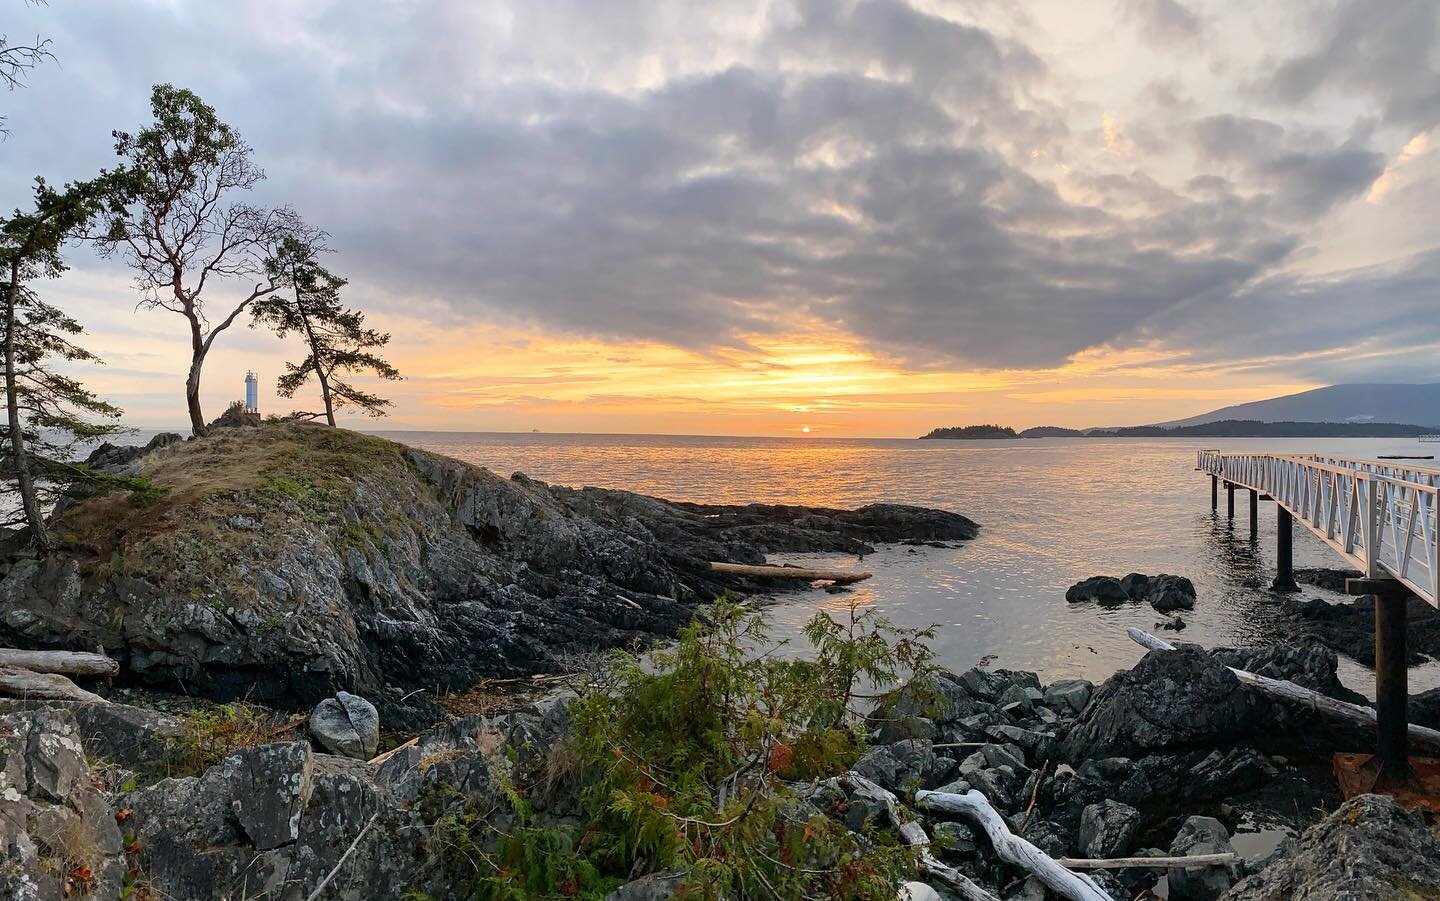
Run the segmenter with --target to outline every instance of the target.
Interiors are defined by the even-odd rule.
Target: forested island
[[[1254,420],[1226,420],[1190,426],[1166,427],[1153,425],[1102,429],[1097,428],[1082,430],[1053,426],[1032,427],[1017,433],[1013,428],[994,425],[979,425],[935,429],[921,439],[1041,438],[1056,437],[1121,438],[1184,437],[1264,437],[1275,438],[1308,437],[1379,438],[1412,438],[1436,432],[1433,427],[1412,424],[1368,422],[1266,422]]]
[[[938,428],[925,435],[921,436],[922,439],[963,439],[967,440],[990,439],[1016,439],[1021,437],[1013,428],[990,424]]]

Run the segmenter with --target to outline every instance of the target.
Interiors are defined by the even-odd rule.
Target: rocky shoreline
[[[192,441],[161,435],[144,448],[101,447],[88,461],[97,470],[149,478],[168,492],[148,507],[114,496],[67,503],[54,517],[54,530],[65,542],[62,552],[37,560],[12,545],[0,582],[0,645],[94,650],[98,646],[121,662],[124,682],[225,701],[238,698],[303,711],[341,689],[369,697],[396,728],[423,728],[442,713],[428,697],[490,679],[564,670],[572,657],[672,636],[707,602],[729,589],[750,595],[784,586],[709,571],[709,561],[762,564],[768,552],[871,553],[876,542],[952,542],[973,539],[979,527],[958,513],[879,503],[855,510],[769,505],[726,506],[676,503],[623,491],[552,486],[519,474],[505,479],[485,469],[371,436],[302,423],[217,430],[210,438]]]
[[[919,789],[982,794],[1014,832],[1054,858],[1156,857],[1231,853],[1246,833],[1283,831],[1289,837],[1271,853],[1240,855],[1221,867],[1093,870],[1094,882],[1114,899],[1139,897],[1165,877],[1169,898],[1196,901],[1317,897],[1433,897],[1440,892],[1440,845],[1419,820],[1387,799],[1368,795],[1344,805],[1324,775],[1321,754],[1364,745],[1366,738],[1318,721],[1312,712],[1271,702],[1235,680],[1225,666],[1238,665],[1338,695],[1334,654],[1312,645],[1287,649],[1150,652],[1138,665],[1098,686],[1075,679],[1043,685],[1032,673],[982,670],[937,673],[938,704],[902,694],[890,703],[852,771],[907,800]],[[7,897],[300,898],[324,898],[468,897],[467,887],[453,882],[442,825],[480,814],[502,832],[516,824],[504,797],[517,793],[533,805],[536,822],[565,822],[581,802],[575,794],[540,790],[548,756],[565,745],[573,696],[565,693],[502,715],[463,717],[425,731],[413,743],[371,761],[322,752],[301,734],[238,749],[196,774],[162,779],[167,752],[186,739],[185,721],[127,705],[0,700],[0,775],[7,798],[0,837],[9,853],[0,875]],[[974,822],[916,808],[937,857],[998,898],[1054,898],[1034,876],[1004,861]],[[859,849],[891,841],[885,805],[842,777],[789,783],[798,817],[822,816],[850,830]],[[609,895],[617,901],[673,897],[684,875],[643,875]]]
[[[923,632],[839,625],[806,635],[822,653],[816,662],[758,670],[735,651],[760,638],[705,604],[728,592],[773,592],[773,584],[713,573],[710,562],[757,564],[776,551],[869,553],[877,542],[948,543],[975,537],[976,524],[957,514],[889,504],[850,510],[768,505],[702,506],[595,488],[568,489],[490,471],[366,436],[295,424],[223,431],[206,440],[98,450],[91,465],[166,485],[164,498],[146,505],[105,497],[70,500],[54,516],[63,551],[41,560],[11,546],[0,577],[0,644],[103,651],[120,661],[121,677],[96,701],[0,700],[0,896],[20,898],[264,898],[289,899],[602,897],[615,901],[751,895],[694,888],[693,879],[740,880],[744,855],[758,855],[794,878],[778,889],[759,875],[764,896],[874,898],[900,897],[994,899],[1167,897],[1183,901],[1340,897],[1440,897],[1440,845],[1420,820],[1383,797],[1339,798],[1328,770],[1332,751],[1366,751],[1373,737],[1304,707],[1273,700],[1237,680],[1230,666],[1361,704],[1336,678],[1336,652],[1313,640],[1267,648],[1158,650],[1101,684],[978,667],[959,673],[928,667]],[[1148,603],[1165,613],[1194,606],[1194,586],[1181,576],[1135,574],[1086,580],[1066,595],[1069,602]],[[608,674],[617,669],[641,689],[628,721],[649,727],[652,754],[704,747],[721,774],[654,770],[628,736],[595,733],[624,691]],[[451,717],[431,698],[488,679],[577,669],[589,674],[576,683],[535,682],[542,697]],[[757,699],[738,724],[682,697],[687,653],[692,673]],[[1018,862],[991,827],[1087,874],[1075,896]],[[918,675],[854,720],[848,704],[857,673],[893,674],[898,661]],[[596,650],[644,646],[677,635],[685,653],[642,666],[629,654],[601,663]],[[693,873],[659,865],[675,842],[704,860]],[[988,826],[935,800],[967,799],[995,812]],[[593,772],[597,761],[618,761],[631,780],[611,786]],[[1128,860],[1200,856],[1224,862],[1193,867]],[[839,708],[803,683],[840,682]],[[718,622],[734,644],[717,652],[703,635]],[[700,816],[669,809],[697,798],[681,777],[699,782]],[[777,697],[801,698],[809,714],[767,708]],[[629,835],[613,819],[622,811],[652,825]],[[758,801],[773,819],[745,830]]]

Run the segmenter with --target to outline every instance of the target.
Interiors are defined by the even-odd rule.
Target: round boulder
[[[375,755],[379,740],[379,717],[376,708],[368,700],[341,690],[335,697],[323,700],[314,708],[309,723],[309,730],[316,743],[330,753],[367,761]]]

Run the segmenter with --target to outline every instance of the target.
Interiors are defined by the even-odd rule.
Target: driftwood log
[[[735,564],[722,562],[709,562],[709,569],[714,572],[758,578],[770,578],[791,579],[812,581],[817,580],[827,580],[839,584],[850,584],[871,578],[872,573],[864,572],[822,570],[788,566]]]
[[[0,694],[25,699],[79,701],[93,703],[108,703],[104,698],[80,688],[64,675],[49,673],[40,673],[14,666],[0,665]]]
[[[920,790],[916,794],[916,804],[927,810],[962,816],[980,826],[985,832],[998,855],[1004,860],[1035,875],[1051,890],[1071,901],[1115,901],[1087,875],[1070,871],[1030,842],[1012,833],[1001,816],[981,793],[973,789],[964,794]]]
[[[1371,728],[1377,726],[1377,714],[1373,708],[1335,699],[1287,680],[1279,680],[1227,666],[1240,682],[1251,686],[1267,696],[1304,706],[1321,713],[1340,718]],[[1176,649],[1175,645],[1137,628],[1131,627],[1126,630],[1132,640],[1151,650],[1171,651]],[[1440,748],[1440,731],[1413,724],[1408,725],[1409,739],[1436,748]]]
[[[1175,868],[1185,869],[1228,865],[1238,860],[1238,855],[1233,852],[1186,856],[1110,858],[1100,859],[1068,858],[1059,858],[1056,862],[1069,869],[1118,869],[1141,868],[1166,869]]]
[[[53,673],[86,676],[112,676],[118,672],[120,666],[116,660],[98,653],[44,650],[39,651],[4,648],[0,648],[0,666],[13,666],[39,673]]]
[[[930,840],[920,823],[905,819],[895,795],[862,775],[851,771],[838,777],[838,781],[850,787],[854,794],[883,805],[891,822],[906,843],[918,849],[920,870],[927,876],[946,885],[966,901],[1000,901],[997,897],[955,869],[939,861],[929,850]]]

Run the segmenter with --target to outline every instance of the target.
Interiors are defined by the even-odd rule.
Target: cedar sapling
[[[277,381],[277,394],[289,399],[314,376],[321,392],[323,411],[293,414],[307,419],[323,418],[334,428],[336,409],[355,408],[372,417],[384,416],[390,400],[356,386],[347,376],[363,372],[385,380],[401,379],[399,371],[375,352],[389,342],[391,336],[365,327],[363,313],[342,306],[340,292],[347,282],[321,265],[320,256],[327,251],[322,232],[299,228],[280,238],[266,262],[267,278],[283,290],[257,300],[252,307],[252,326],[270,327],[281,339],[294,332],[304,339],[307,355],[298,363],[286,363],[286,371]]]
[[[33,543],[45,550],[54,545],[45,520],[45,510],[58,497],[84,483],[105,483],[138,489],[142,487],[137,480],[117,479],[90,472],[73,461],[75,447],[122,430],[116,421],[122,412],[87,389],[78,380],[58,369],[67,364],[100,361],[70,339],[84,331],[78,321],[38,295],[32,283],[59,276],[66,268],[61,255],[62,246],[133,185],[127,173],[104,173],[93,181],[67,185],[59,191],[37,178],[32,211],[17,211],[0,222],[0,257],[6,278],[0,289],[0,317],[3,321],[3,356],[6,414],[0,472],[8,489],[19,492],[20,509],[11,525],[27,524]]]
[[[265,210],[236,199],[265,177],[253,160],[251,147],[193,92],[162,84],[153,88],[151,106],[155,122],[136,133],[114,132],[116,153],[138,180],[138,189],[97,239],[102,254],[120,254],[133,270],[142,308],[161,308],[184,318],[192,351],[184,391],[193,434],[201,437],[208,432],[200,402],[201,371],[216,339],[255,301],[278,290],[265,268],[266,252],[295,221],[289,208]],[[241,285],[223,306],[224,314],[213,326],[207,315],[207,298],[230,282]]]

